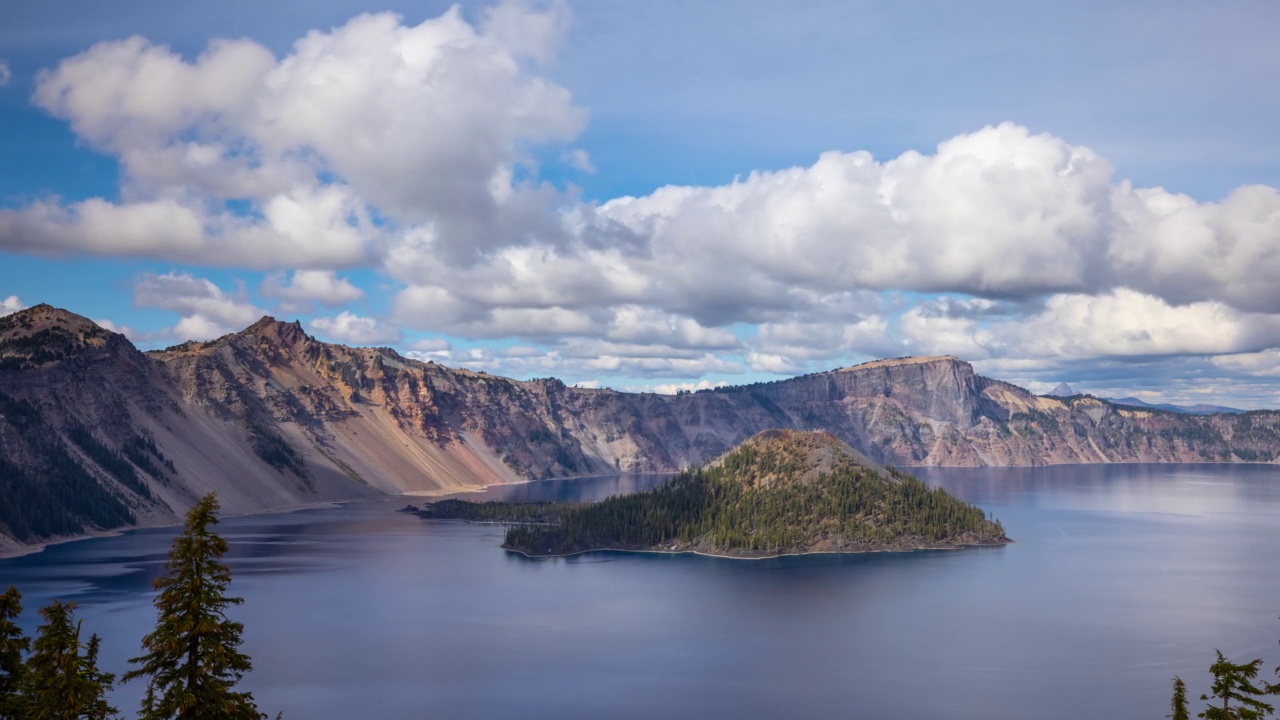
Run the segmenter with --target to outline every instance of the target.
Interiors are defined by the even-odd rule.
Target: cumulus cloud
[[[9,315],[24,309],[27,307],[19,298],[17,295],[10,295],[0,301],[0,316]]]
[[[448,340],[441,338],[427,338],[413,341],[408,344],[409,351],[424,353],[440,352],[452,350],[452,345]]]
[[[651,385],[629,386],[622,389],[632,392],[652,392],[660,394],[674,395],[681,391],[692,392],[726,386],[728,383],[722,381],[718,382],[713,382],[702,380],[697,382],[671,383],[660,383]]]
[[[589,154],[584,150],[580,148],[575,148],[563,154],[561,159],[569,166],[589,174],[594,174],[596,169],[591,161]]]
[[[120,159],[123,202],[46,199],[21,209],[0,211],[0,246],[30,252],[86,251],[255,267],[348,266],[373,263],[382,238],[377,216],[400,228],[421,226],[438,233],[437,251],[460,259],[520,235],[532,225],[550,225],[544,207],[556,193],[541,185],[513,180],[529,145],[573,139],[586,118],[565,89],[534,72],[551,55],[568,18],[561,3],[538,9],[519,1],[492,7],[479,27],[468,24],[457,7],[412,27],[393,14],[364,14],[331,31],[308,33],[281,59],[251,40],[215,41],[192,62],[141,37],[101,43],[38,75],[34,103],[67,122],[82,141]],[[249,203],[251,213],[234,212],[238,203]]]
[[[539,179],[535,156],[593,173],[588,150],[575,146],[587,114],[545,71],[571,21],[564,3],[502,2],[469,23],[457,8],[413,26],[392,14],[363,14],[332,30],[309,32],[280,57],[251,40],[215,41],[192,60],[140,37],[96,45],[37,76],[34,103],[67,122],[84,144],[119,159],[120,200],[44,198],[0,213],[0,247],[8,251],[147,257],[271,270],[259,291],[287,311],[338,310],[364,296],[338,269],[361,267],[383,272],[394,289],[386,317],[363,317],[344,311],[311,324],[333,339],[360,344],[398,342],[400,326],[472,340],[519,339],[520,349],[490,350],[427,342],[409,354],[517,375],[687,377],[742,371],[790,375],[861,357],[951,353],[1033,378],[1090,358],[1142,359],[1194,355],[1223,370],[1263,373],[1280,338],[1280,191],[1265,186],[1244,186],[1213,203],[1116,179],[1112,164],[1088,148],[1008,122],[956,135],[930,149],[882,159],[865,152],[826,152],[808,166],[752,171],[721,186],[666,186],[643,196],[583,202]],[[138,305],[169,308],[183,316],[173,334],[204,337],[244,326],[260,313],[243,292],[225,293],[207,280],[174,273],[146,276],[134,291]]]
[[[793,375],[800,372],[801,366],[787,357],[777,354],[762,353],[755,351],[750,351],[747,357],[747,362],[752,370],[759,372],[787,375]]]
[[[1125,289],[1098,296],[1060,295],[1049,298],[1043,313],[1033,317],[992,327],[1000,342],[1012,345],[1019,354],[1046,357],[1077,357],[1212,354],[1247,352],[1280,344],[1280,316],[1239,311],[1226,303],[1210,301],[1173,305],[1160,298]]]
[[[345,311],[334,317],[321,317],[308,322],[311,328],[330,339],[341,343],[357,345],[392,344],[400,341],[402,335],[398,329],[386,325],[375,318],[358,316]]]
[[[393,317],[409,325],[495,337],[514,331],[496,319],[530,311],[562,321],[538,325],[549,333],[604,335],[627,324],[628,314],[680,318],[711,330],[735,323],[761,324],[755,367],[799,368],[807,358],[895,354],[925,347],[970,357],[995,356],[1026,340],[989,335],[987,314],[1025,316],[1054,297],[1056,314],[1067,312],[1067,298],[1098,298],[1096,310],[1150,300],[1175,308],[1207,308],[1276,312],[1280,303],[1280,198],[1272,188],[1241,188],[1221,203],[1199,203],[1160,189],[1138,189],[1112,179],[1112,166],[1090,150],[1008,123],[948,139],[931,154],[911,152],[882,163],[865,153],[826,153],[811,167],[752,173],[723,187],[664,187],[647,196],[619,198],[597,206],[577,205],[564,214],[568,243],[503,247],[473,266],[459,269],[439,260],[433,234],[404,235],[391,241],[386,271],[407,286],[395,299]],[[948,308],[920,305],[889,326],[882,309],[858,298],[900,291],[956,294]],[[1167,341],[1174,328],[1156,328],[1149,344],[1097,343],[1096,351],[1160,352],[1189,343]],[[779,339],[782,327],[811,325],[810,338]],[[1066,323],[1066,316],[1038,320]]]
[[[1225,355],[1211,358],[1212,363],[1222,369],[1258,376],[1273,377],[1280,376],[1280,349],[1273,348],[1257,352]]]
[[[559,376],[576,381],[610,375],[630,377],[679,378],[699,377],[709,374],[739,374],[745,371],[740,363],[713,352],[676,348],[659,345],[635,345],[585,338],[556,343],[546,347],[519,346],[497,349],[482,346],[464,349],[406,353],[411,357],[486,372],[517,377]]]
[[[708,328],[689,318],[664,313],[650,308],[628,305],[617,309],[604,336],[609,340],[637,344],[666,344],[687,348],[729,350],[738,348],[741,343],[733,333],[719,328]]]
[[[315,331],[332,340],[350,345],[387,345],[401,341],[401,332],[375,318],[367,318],[344,311],[330,318],[317,318],[308,323]]]
[[[364,297],[364,292],[346,279],[338,277],[334,271],[312,270],[297,270],[290,274],[279,272],[269,274],[262,283],[260,290],[263,296],[276,298],[280,300],[282,310],[289,312],[307,312],[317,303],[328,308],[335,308]]]
[[[264,311],[252,304],[242,289],[231,293],[225,292],[212,281],[185,273],[171,272],[163,274],[148,273],[138,277],[133,286],[133,301],[137,307],[164,309],[178,314],[182,317],[174,326],[163,333],[164,337],[180,340],[207,340],[244,329],[264,315]]]
[[[127,325],[119,324],[109,319],[103,318],[93,321],[98,325],[106,330],[124,335],[131,341],[135,343],[141,343],[152,342],[165,336],[165,334],[148,331],[142,331]]]
[[[0,58],[0,87],[8,86],[12,81],[12,72],[7,60]]]
[[[1157,297],[1125,288],[1099,295],[1057,294],[1047,299],[1038,312],[1008,316],[985,317],[966,311],[975,304],[984,305],[989,301],[943,298],[920,302],[901,315],[896,328],[908,350],[922,354],[951,354],[970,359],[1004,359],[1021,361],[1023,369],[1093,358],[1133,358],[1248,353],[1280,345],[1280,315],[1244,312],[1222,302],[1212,301],[1175,305]],[[1006,363],[1002,367],[1018,369]]]

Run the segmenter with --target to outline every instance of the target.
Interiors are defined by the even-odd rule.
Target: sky
[[[576,385],[666,391],[771,380],[887,357],[951,354],[972,362],[980,373],[1044,392],[1062,382],[1098,396],[1280,408],[1280,44],[1280,5],[1268,1],[1151,3],[1093,0],[946,3],[647,1],[354,2],[20,0],[6,5],[0,25],[0,315],[44,302],[82,314],[150,349],[241,330],[263,315],[295,320],[324,341],[391,347],[411,357],[520,378],[556,376]]]

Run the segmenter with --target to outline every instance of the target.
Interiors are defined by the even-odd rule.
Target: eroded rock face
[[[217,490],[228,512],[246,512],[391,493],[436,493],[533,478],[624,472],[669,471],[701,464],[760,431],[777,428],[825,430],[880,463],[896,465],[1028,465],[1107,462],[1275,461],[1280,451],[1280,413],[1194,416],[1114,405],[1088,396],[1037,397],[1016,386],[976,375],[969,364],[951,357],[886,360],[781,381],[674,396],[572,388],[555,379],[519,381],[407,359],[387,348],[353,348],[316,341],[297,324],[265,318],[245,330],[208,343],[192,342],[148,354],[84,318],[45,305],[0,318],[0,397],[36,414],[39,428],[0,415],[0,459],[38,474],[48,438],[131,510],[136,523],[169,522],[208,490]],[[122,456],[155,445],[155,453],[130,459],[114,473],[72,438],[84,427],[97,443]],[[97,527],[91,518],[83,518],[86,531]]]

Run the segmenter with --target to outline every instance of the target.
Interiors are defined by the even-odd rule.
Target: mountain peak
[[[136,352],[124,337],[106,330],[88,318],[45,304],[40,304],[0,318],[0,368],[15,369],[26,369],[43,366],[105,348],[117,351],[128,350]]]
[[[942,356],[912,356],[875,360],[841,369],[840,371],[848,371],[930,364],[957,364],[972,368],[970,363],[954,356],[944,355]]]
[[[831,433],[823,430],[811,431],[775,429],[760,432],[744,441],[711,463],[710,467],[725,467],[744,481],[758,486],[770,484],[778,479],[797,479],[804,483],[843,466],[858,466],[868,468],[885,477],[889,477],[887,470]]]
[[[19,326],[29,330],[33,330],[54,325],[59,325],[82,332],[92,333],[95,329],[100,332],[105,332],[97,323],[85,317],[45,303],[43,303],[12,313],[4,318],[6,327]]]
[[[1069,397],[1077,394],[1067,383],[1063,382],[1057,385],[1054,389],[1047,393],[1048,396],[1059,397]]]
[[[254,336],[277,340],[286,345],[291,345],[306,340],[314,340],[303,329],[300,321],[287,322],[278,320],[273,317],[264,315],[262,318],[238,334],[242,336]]]

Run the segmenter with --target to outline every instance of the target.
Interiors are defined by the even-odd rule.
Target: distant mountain
[[[158,352],[140,353],[127,339],[69,312],[42,304],[0,319],[0,553],[45,540],[113,528],[174,522],[200,495],[216,489],[227,512],[242,513],[398,493],[437,493],[534,478],[625,472],[672,471],[698,466],[761,431],[780,428],[827,431],[878,463],[895,465],[1039,465],[1055,463],[1245,461],[1274,462],[1280,454],[1280,414],[1270,411],[1198,417],[1112,403],[1087,396],[1038,397],[1021,388],[976,375],[971,365],[953,357],[899,358],[782,380],[674,396],[567,387],[557,379],[519,381],[411,360],[387,348],[355,348],[319,342],[295,324],[265,318],[246,329],[209,342],[189,342]]]
[[[886,470],[829,433],[821,431],[772,430],[755,435],[708,465],[682,473],[660,488],[588,505],[573,505],[557,515],[549,504],[482,503],[448,502],[455,517],[512,521],[504,547],[532,556],[557,556],[597,550],[649,550],[757,557],[816,552],[855,552],[990,545],[1008,542],[1001,525],[986,518],[983,511],[900,472]],[[449,516],[429,505],[423,514],[429,517]],[[526,507],[532,513],[528,518],[519,516]]]
[[[1058,385],[1052,390],[1047,393],[1047,395],[1055,397],[1069,397],[1077,393],[1066,383],[1064,382]]]
[[[1206,404],[1198,404],[1186,406],[1170,404],[1152,404],[1133,397],[1127,397],[1118,399],[1106,398],[1108,402],[1119,405],[1158,409],[1176,413],[1196,415],[1235,414],[1246,412],[1242,409]]]

